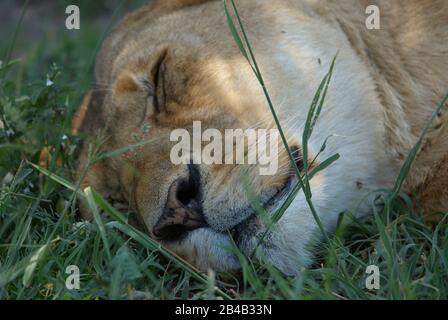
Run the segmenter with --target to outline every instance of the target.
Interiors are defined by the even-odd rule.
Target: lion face
[[[243,1],[240,6],[241,14],[247,17],[246,23],[260,64],[293,155],[290,160],[281,140],[257,138],[250,143],[245,135],[232,138],[230,151],[224,142],[210,152],[209,143],[227,135],[227,130],[264,130],[269,133],[276,128],[261,86],[228,30],[221,1],[192,1],[188,4],[206,2],[199,6],[181,7],[182,1],[161,1],[153,6],[145,7],[127,17],[105,43],[97,59],[96,79],[98,84],[88,96],[75,121],[75,127],[87,138],[81,153],[78,175],[83,187],[92,186],[118,207],[131,210],[150,235],[201,269],[232,270],[240,266],[234,247],[249,257],[258,246],[255,257],[267,260],[287,274],[295,274],[311,260],[308,246],[317,230],[315,221],[303,193],[299,192],[278,222],[266,233],[271,218],[282,205],[297,182],[292,165],[304,169],[301,139],[309,105],[334,56],[335,48],[341,48],[333,81],[322,113],[309,144],[308,161],[315,164],[337,152],[341,155],[340,160],[312,178],[313,202],[325,227],[329,229],[336,223],[338,214],[359,199],[365,191],[389,183],[391,175],[377,176],[378,169],[388,167],[387,158],[381,153],[384,127],[380,126],[380,106],[372,85],[365,85],[369,75],[345,37],[331,25],[316,23],[297,3],[292,14],[288,1]],[[226,159],[229,152],[237,150],[240,141],[244,141],[239,160],[249,158],[251,146],[270,154],[276,165],[270,168],[271,161],[250,163],[238,160],[217,162],[197,161],[197,147],[217,159]],[[102,138],[102,151],[121,150],[128,147],[125,152],[87,166],[89,146],[100,131]],[[173,161],[173,155],[179,155],[179,138],[185,134],[192,143]],[[328,137],[336,137],[324,152],[321,147]],[[199,122],[201,128],[198,141],[195,126]],[[267,175],[262,169],[274,169]],[[84,217],[89,213],[81,207]],[[326,40],[320,41],[325,32]]]
[[[274,141],[270,133],[276,128],[261,87],[249,66],[234,44],[230,34],[225,34],[225,43],[216,42],[216,33],[185,27],[174,34],[167,26],[170,22],[162,21],[152,25],[142,47],[130,41],[125,41],[123,50],[107,69],[99,60],[97,70],[106,69],[105,75],[97,71],[97,81],[103,85],[93,88],[77,119],[79,130],[92,138],[100,132],[104,135],[102,151],[108,151],[136,145],[126,152],[104,160],[88,167],[86,173],[81,175],[87,165],[88,146],[94,139],[87,138],[81,156],[79,174],[83,187],[92,186],[118,207],[133,210],[139,223],[153,237],[200,269],[233,270],[239,266],[235,248],[248,256],[257,248],[257,257],[269,260],[286,273],[294,274],[307,259],[303,250],[304,240],[312,230],[297,231],[287,213],[280,223],[274,225],[258,246],[270,223],[270,218],[283,203],[297,181],[290,159],[279,137]],[[207,130],[222,134],[222,144],[211,153],[220,152],[221,162],[195,162],[193,156],[180,162],[173,161],[173,150],[180,142],[173,140],[173,132],[180,130],[187,132],[194,141],[194,123],[201,123],[200,144],[203,152],[216,137],[203,137]],[[263,151],[276,163],[267,174],[262,170],[269,168],[270,163],[238,161],[236,153],[242,141],[244,159],[253,146],[258,152]],[[292,131],[284,130],[297,165],[301,170],[303,163],[299,140]],[[248,136],[232,136],[230,145],[234,149],[229,151],[226,133],[230,130],[261,130],[266,133],[249,142]],[[106,59],[107,41],[98,59]],[[213,3],[215,12],[222,12],[219,3]],[[226,159],[233,150],[235,154],[230,163]],[[88,210],[82,207],[83,215],[88,218]],[[219,13],[221,24],[225,25],[224,17]],[[159,40],[160,34],[166,34],[165,40]],[[306,205],[299,196],[296,201]],[[117,41],[113,36],[109,43]],[[290,206],[298,210],[296,203]]]
[[[101,110],[108,112],[104,125],[106,138],[103,150],[112,150],[135,145],[128,151],[89,168],[83,182],[83,186],[91,185],[99,190],[112,201],[118,200],[129,205],[149,234],[201,269],[231,270],[238,267],[238,261],[234,253],[234,245],[246,255],[251,255],[269,225],[268,219],[282,204],[297,181],[290,160],[280,139],[274,140],[269,134],[269,130],[276,128],[258,83],[252,79],[244,60],[228,62],[207,57],[188,56],[172,47],[159,49],[147,58],[130,62],[119,72],[110,92],[101,97]],[[182,129],[194,141],[196,133],[194,126],[198,122],[201,126],[200,145],[204,151],[212,138],[204,139],[204,133],[211,129],[216,133],[222,133],[223,142],[218,145],[222,160],[215,163],[195,162],[191,156],[181,162],[173,161],[173,150],[179,143],[173,140],[173,132]],[[249,130],[268,132],[249,143],[246,136],[232,136],[230,146],[237,149],[242,141],[245,157],[252,146],[260,153],[263,147],[276,163],[275,170],[264,174],[262,164],[237,161],[236,152],[231,162],[227,161],[229,152],[226,134],[231,130]],[[292,260],[298,260],[297,254],[281,253],[284,241],[288,241],[288,234],[274,226],[273,231],[265,237],[259,254],[273,257],[280,253]],[[303,168],[299,142],[292,134],[285,132],[298,167]],[[217,67],[223,71],[217,78],[213,73]],[[92,96],[101,95],[101,89],[93,89]],[[265,211],[268,217],[261,216],[257,205]],[[191,155],[189,150],[183,150],[183,155]],[[245,77],[249,80],[239,84]],[[234,90],[228,92],[229,84]]]
[[[117,207],[132,210],[149,234],[201,269],[232,270],[239,266],[235,248],[250,256],[266,232],[255,257],[269,261],[285,273],[295,274],[310,261],[310,246],[318,228],[303,193],[299,192],[278,222],[266,233],[271,218],[297,182],[292,165],[303,168],[301,139],[310,104],[336,53],[338,57],[325,103],[308,144],[308,161],[316,164],[338,153],[341,158],[311,179],[312,201],[324,228],[330,230],[335,226],[339,213],[353,207],[358,216],[368,213],[376,190],[393,187],[403,159],[419,135],[435,105],[444,93],[446,81],[444,46],[424,46],[414,41],[415,50],[401,51],[417,33],[427,33],[426,26],[434,24],[430,35],[442,32],[443,26],[433,14],[419,15],[421,30],[395,30],[398,18],[408,22],[414,12],[421,12],[416,2],[412,4],[416,9],[383,22],[384,32],[363,30],[365,9],[357,0],[340,9],[341,4],[322,4],[316,1],[252,0],[238,1],[238,7],[293,155],[290,160],[281,141],[269,135],[269,162],[197,161],[197,149],[203,150],[216,160],[226,159],[230,151],[221,144],[210,149],[208,143],[226,137],[227,130],[276,129],[262,89],[227,28],[227,23],[221,1],[205,0],[159,0],[128,15],[105,42],[97,58],[96,85],[88,95],[73,122],[74,131],[85,137],[77,176],[83,187],[92,186]],[[446,127],[439,123],[423,148],[407,184],[407,191],[422,184],[427,192],[423,197],[430,207],[446,209],[446,199],[430,187],[440,190],[447,180],[443,166],[446,162]],[[249,140],[245,135],[237,135],[230,143],[231,148],[240,150],[239,160],[249,159],[253,145],[262,151],[268,151],[260,136],[239,148],[238,142]],[[92,164],[90,154],[100,139],[101,151],[123,150]],[[408,76],[418,74],[425,68],[433,70],[420,79]],[[89,213],[81,203],[82,216],[89,219]],[[180,148],[178,138],[186,136],[193,146],[183,140]],[[200,124],[199,140],[194,125]]]

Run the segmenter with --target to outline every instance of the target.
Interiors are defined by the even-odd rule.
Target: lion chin
[[[350,208],[359,217],[370,213],[375,190],[392,188],[404,159],[417,140],[435,107],[448,89],[448,65],[445,60],[448,47],[448,1],[435,0],[430,3],[417,0],[377,1],[382,16],[379,30],[366,28],[364,1],[348,0],[344,2],[244,0],[236,3],[276,112],[293,155],[288,155],[281,139],[275,141],[273,130],[277,130],[262,88],[229,31],[222,1],[192,0],[163,0],[154,2],[126,16],[105,41],[96,61],[96,83],[87,94],[73,122],[73,132],[83,138],[76,177],[84,188],[91,186],[121,210],[133,212],[148,234],[202,270],[212,269],[230,271],[240,268],[241,256],[251,256],[274,265],[286,274],[293,275],[309,265],[322,235],[303,193],[299,192],[281,218],[268,232],[269,220],[282,205],[297,181],[295,169],[304,170],[304,162],[317,166],[337,153],[341,157],[311,179],[312,202],[324,229],[331,232],[340,213]],[[417,191],[423,213],[429,218],[432,213],[448,210],[448,117],[444,109],[432,125],[403,188],[406,192]],[[188,152],[173,162],[173,150],[184,145],[182,139],[196,136],[195,123],[201,124],[199,149],[204,153],[211,148],[206,142],[228,133],[258,131],[254,141],[242,147],[240,155],[249,157],[251,147],[274,150],[275,170],[264,174],[262,163],[237,162],[232,155],[227,161],[228,150],[215,145],[210,153],[212,161],[195,161]],[[305,160],[302,137],[310,104],[321,81],[325,77],[336,54],[337,58],[323,108],[308,142]],[[99,141],[102,152],[133,146],[127,151],[91,164],[91,150]],[[85,219],[92,219],[88,207],[81,203],[80,212]],[[233,134],[231,146],[250,139]],[[415,22],[411,29],[407,27],[408,20]]]

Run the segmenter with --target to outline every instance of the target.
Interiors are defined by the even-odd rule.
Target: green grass
[[[0,179],[7,177],[0,189],[0,299],[123,299],[142,298],[165,299],[183,298],[202,299],[210,298],[273,299],[448,299],[448,240],[446,219],[437,225],[427,225],[415,209],[413,199],[400,192],[401,183],[409,171],[418,146],[411,151],[394,189],[381,192],[372,207],[373,215],[361,221],[354,219],[351,211],[341,214],[337,231],[316,249],[315,264],[297,277],[285,277],[270,265],[260,264],[241,256],[242,270],[239,274],[201,274],[165,249],[145,234],[127,225],[126,219],[103,200],[93,189],[79,190],[70,177],[76,158],[77,138],[70,135],[70,120],[84,92],[92,82],[92,56],[110,23],[99,25],[92,8],[88,18],[79,32],[74,34],[64,30],[52,31],[41,41],[21,42],[19,27],[15,44],[0,49],[6,50],[27,52],[22,60],[9,64],[3,59],[0,82],[0,114],[4,128],[0,130]],[[230,19],[237,42],[246,52],[246,57],[269,98],[268,89],[264,85],[247,37],[240,37],[241,25]],[[53,146],[63,165],[49,164],[47,170],[31,165],[38,162],[39,151],[46,145]],[[367,290],[365,286],[366,267],[371,264],[377,265],[382,273],[380,290]],[[80,290],[69,290],[65,288],[66,267],[70,265],[77,265],[82,273]],[[76,220],[76,198],[86,198],[95,218],[94,224]],[[310,109],[310,127],[304,134],[312,134],[312,124],[318,116],[324,91],[323,88]],[[309,192],[308,199],[312,205],[312,190],[307,190],[307,181],[313,176],[303,176],[303,182],[295,192]],[[114,219],[108,222],[102,221],[100,210],[107,212]],[[125,8],[119,7],[113,15],[117,18]],[[93,155],[96,159],[118,153]],[[279,220],[286,206],[276,215]],[[54,83],[47,87],[47,79]],[[98,14],[104,9],[99,5]]]

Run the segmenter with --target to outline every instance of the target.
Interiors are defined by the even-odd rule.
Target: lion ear
[[[87,113],[91,99],[92,93],[91,89],[84,97],[82,103],[80,107],[73,117],[71,125],[71,129],[72,135],[78,135]]]
[[[72,134],[80,136],[84,142],[80,146],[80,150],[77,162],[78,162],[74,177],[74,181],[79,181],[81,190],[91,185],[97,192],[107,196],[110,194],[110,184],[112,183],[114,176],[108,178],[107,173],[110,172],[105,163],[101,161],[93,164],[89,164],[89,146],[91,141],[104,126],[103,108],[105,91],[95,87],[85,95],[79,108],[72,120],[71,126]],[[83,200],[80,204],[80,213],[83,218],[87,220],[91,220],[92,216],[89,208]]]
[[[73,117],[71,125],[71,129],[73,135],[88,134],[93,134],[95,133],[104,126],[103,108],[103,104],[105,96],[106,91],[100,89],[94,88],[85,95],[80,107]]]

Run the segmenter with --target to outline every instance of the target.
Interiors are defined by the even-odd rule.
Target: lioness
[[[279,169],[275,175],[260,175],[256,165],[220,164],[173,164],[169,155],[175,142],[170,141],[170,133],[177,128],[192,130],[193,121],[201,121],[203,127],[224,130],[228,128],[276,128],[262,89],[229,31],[222,1],[190,0],[159,0],[126,16],[105,42],[97,58],[95,86],[87,96],[73,123],[74,130],[85,138],[80,158],[78,178],[82,180],[82,187],[92,186],[117,205],[130,208],[152,236],[201,269],[233,270],[239,267],[238,259],[231,251],[232,239],[244,254],[250,255],[267,226],[256,212],[248,194],[247,175],[257,200],[271,214],[281,206],[297,179],[284,146],[278,149]],[[373,190],[392,187],[405,158],[448,89],[448,2],[444,0],[355,0],[333,1],[301,0],[241,0],[236,3],[270,95],[299,169],[303,169],[302,135],[310,103],[334,56],[338,53],[326,100],[309,143],[309,162],[315,158],[325,140],[329,138],[326,149],[317,157],[317,164],[337,152],[341,158],[311,179],[314,206],[325,228],[332,230],[340,212],[353,207],[359,215],[369,213]],[[315,220],[301,191],[281,219],[264,240],[257,255],[258,259],[266,259],[286,274],[295,274],[311,261],[310,245],[319,234]],[[425,213],[439,212],[448,209],[448,115],[442,111],[433,123],[404,187],[409,192],[417,190]],[[107,158],[87,168],[89,149],[99,132],[103,133],[102,151],[119,149],[143,141],[151,141],[116,157]],[[366,6],[376,4],[380,10],[380,30],[369,30],[366,26]],[[82,208],[83,217],[89,218],[89,211]]]

